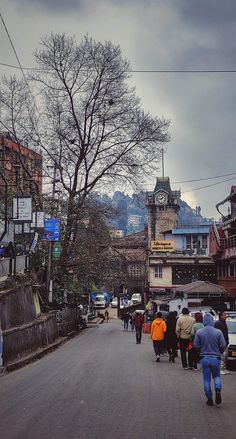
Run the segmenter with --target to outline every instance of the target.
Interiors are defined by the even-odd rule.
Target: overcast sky
[[[50,0],[2,0],[1,11],[20,59],[22,66],[34,66],[33,52],[39,44],[40,38],[52,32],[65,32],[76,36],[78,42],[85,33],[100,41],[109,40],[120,45],[123,53],[131,61],[132,70],[236,70],[236,0]],[[217,217],[215,205],[229,194],[231,185],[236,183],[236,150],[235,146],[236,132],[236,73],[133,73],[132,81],[145,109],[156,115],[171,119],[171,141],[168,145],[165,157],[165,175],[170,176],[172,182],[219,176],[235,172],[235,179],[212,187],[195,191],[191,190],[234,177],[234,175],[205,181],[172,184],[172,189],[181,189],[183,199],[193,207],[200,205],[204,216]],[[1,47],[0,62],[17,65],[16,59],[2,24],[0,22],[0,35]],[[151,176],[144,189],[150,190],[154,189],[155,177],[162,174],[158,169],[156,175]],[[8,75],[15,73],[13,69],[0,66],[0,73]]]

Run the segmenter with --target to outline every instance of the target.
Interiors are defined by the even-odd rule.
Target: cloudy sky
[[[236,72],[211,72],[216,71],[236,70],[236,2],[232,0],[69,0],[1,0],[1,12],[7,26],[22,65],[29,67],[34,65],[33,52],[40,42],[40,38],[52,32],[65,32],[76,36],[78,42],[85,33],[100,41],[109,40],[121,46],[123,54],[129,59],[133,70],[145,70],[145,73],[133,73],[132,81],[135,86],[145,109],[156,115],[171,119],[171,141],[168,145],[165,157],[165,175],[170,176],[173,190],[181,188],[182,198],[193,207],[200,205],[204,216],[217,217],[216,203],[228,196],[232,184],[236,184],[236,150],[235,146],[236,132]],[[3,26],[0,21],[1,63],[17,65],[16,59]],[[157,174],[152,176],[143,189],[152,190],[155,183],[155,177],[162,174],[157,168]],[[0,74],[11,75],[15,70],[0,65]],[[193,190],[219,182],[232,179],[208,188]],[[206,178],[212,179],[185,183],[173,183]],[[176,72],[181,70],[196,71],[196,73]],[[172,72],[147,72],[155,70],[166,70]]]

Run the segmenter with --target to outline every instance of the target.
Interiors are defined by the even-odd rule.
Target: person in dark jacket
[[[175,330],[176,329],[177,313],[176,311],[171,311],[173,312],[170,312],[167,318],[166,325],[167,323],[167,328],[165,336],[165,346],[168,352],[169,356],[169,361],[173,363],[175,362],[175,357],[176,357],[178,341],[177,336]]]
[[[228,328],[226,321],[226,319],[227,317],[225,312],[223,311],[219,313],[219,320],[215,322],[215,328],[219,329],[222,331],[226,344],[227,347],[229,343]],[[220,373],[223,375],[225,375],[230,373],[226,368],[226,352],[224,352],[221,357],[221,369]]]
[[[204,328],[203,320],[203,316],[201,312],[197,312],[196,314],[195,312],[195,322],[192,327],[191,334],[191,339],[193,345],[194,341],[194,340],[197,330]],[[189,352],[189,355],[191,359],[190,361],[194,370],[198,370],[197,368],[199,360],[199,353],[193,346],[192,348]]]
[[[204,388],[205,394],[207,398],[206,404],[212,407],[213,403],[211,384],[211,375],[214,381],[215,391],[215,400],[216,404],[221,404],[221,392],[222,388],[220,372],[221,354],[224,352],[226,345],[222,332],[214,327],[214,320],[212,314],[206,313],[203,319],[204,329],[198,329],[195,335],[194,342],[193,344],[194,348],[200,351],[200,361],[202,369],[203,377]]]
[[[136,333],[136,344],[140,344],[141,343],[142,335],[142,330],[144,321],[144,317],[142,313],[143,312],[138,312],[136,311],[133,318],[133,322]]]
[[[227,319],[226,313],[222,311],[219,315],[219,320],[215,322],[215,328],[220,329],[222,332],[225,339],[226,345],[230,344],[229,343],[228,328],[226,322],[226,317]]]

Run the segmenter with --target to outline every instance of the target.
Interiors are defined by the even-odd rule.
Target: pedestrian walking
[[[166,324],[162,317],[162,313],[157,311],[156,316],[156,317],[153,321],[151,327],[151,338],[153,342],[153,346],[156,357],[156,362],[160,362],[160,356],[162,355],[163,351],[163,344],[164,338],[166,331]]]
[[[123,316],[122,321],[123,319],[123,323],[124,331],[128,331],[128,329],[130,318],[130,314],[126,312]]]
[[[184,370],[191,369],[193,367],[191,355],[187,354],[189,345],[190,344],[191,334],[191,330],[193,325],[195,321],[195,319],[189,315],[189,309],[184,307],[182,310],[182,315],[177,319],[176,326],[176,334],[179,342],[181,355],[182,366]]]
[[[171,311],[173,312],[170,312],[167,318],[167,323],[166,321],[167,327],[165,337],[165,344],[167,351],[169,355],[169,361],[173,363],[175,362],[175,358],[177,353],[177,349],[178,341],[177,336],[175,330],[176,329],[177,313],[176,311]]]
[[[194,348],[200,351],[200,363],[202,368],[204,389],[205,394],[207,398],[206,404],[212,407],[213,403],[213,395],[211,385],[211,377],[213,378],[215,390],[215,400],[216,404],[220,404],[222,401],[221,392],[222,388],[220,372],[221,355],[224,351],[226,347],[226,343],[221,330],[214,328],[214,319],[211,314],[207,313],[203,319],[204,328],[197,330],[194,341]]]
[[[220,373],[221,375],[225,375],[230,373],[226,368],[227,349],[228,343],[229,345],[228,327],[226,322],[227,316],[225,312],[223,311],[219,313],[219,320],[215,322],[215,328],[216,328],[222,331],[226,344],[226,349],[222,355],[221,358],[221,368]]]
[[[144,320],[144,316],[143,316],[142,312],[140,312],[136,311],[133,317],[133,322],[136,334],[136,344],[140,344],[141,342],[142,336],[142,332]]]
[[[131,313],[130,316],[130,321],[131,331],[134,331],[134,313]]]
[[[109,318],[109,313],[107,309],[105,312],[105,320],[108,324]]]
[[[192,344],[193,346],[194,342],[195,336],[198,329],[200,329],[204,328],[202,312],[198,312],[196,313],[195,314],[195,322],[192,327],[191,334],[191,338]],[[189,352],[190,362],[190,364],[192,364],[194,370],[198,370],[199,355],[199,351],[198,351],[192,346],[192,348]]]

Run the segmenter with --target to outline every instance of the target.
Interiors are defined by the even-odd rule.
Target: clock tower
[[[170,185],[170,181],[169,177],[157,177],[154,191],[147,193],[148,224],[148,233],[149,249],[151,240],[164,240],[164,233],[169,231],[176,227],[178,222],[178,215],[180,207],[180,191],[172,191]]]

